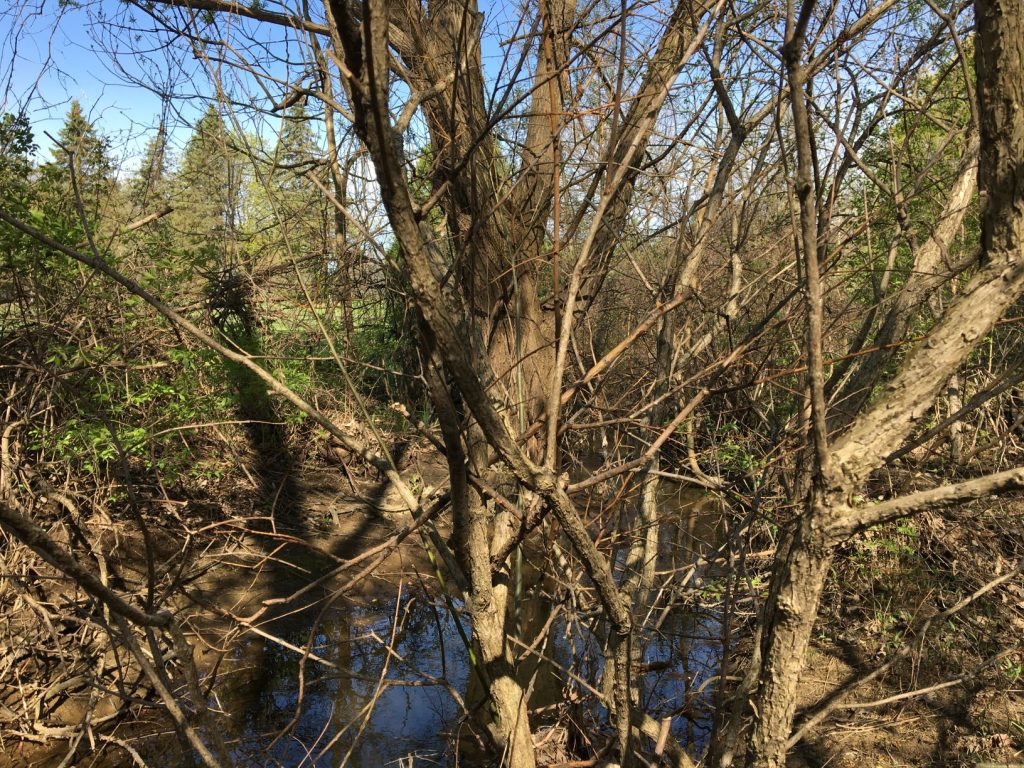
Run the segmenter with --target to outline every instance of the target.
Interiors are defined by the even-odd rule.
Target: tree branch
[[[830,533],[841,539],[847,538],[869,527],[916,514],[923,511],[953,506],[984,497],[1024,489],[1024,467],[1014,469],[951,485],[944,486],[889,500],[876,505],[859,507],[842,516],[829,527]]]

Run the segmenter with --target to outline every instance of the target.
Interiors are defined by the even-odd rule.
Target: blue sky
[[[78,100],[91,120],[110,139],[113,153],[123,161],[127,171],[133,167],[157,124],[163,119],[171,127],[172,144],[182,145],[189,135],[188,125],[195,121],[205,106],[201,98],[213,94],[209,74],[203,64],[192,57],[180,39],[175,46],[159,46],[151,18],[117,0],[79,0],[70,4],[54,0],[0,0],[0,112],[27,112],[35,132],[41,160],[48,159],[50,143],[44,132],[57,133],[73,98]],[[490,76],[495,77],[502,61],[498,38],[514,34],[515,9],[483,0],[487,27],[483,50]],[[263,41],[286,53],[279,32],[264,27],[267,37]],[[167,102],[158,94],[158,90],[173,90],[182,97]],[[268,64],[268,71],[283,76],[286,66]],[[240,95],[253,83],[237,83]],[[174,81],[167,79],[172,72],[179,73]],[[294,48],[290,58],[300,58]],[[142,56],[127,53],[142,50]]]
[[[98,8],[61,7],[55,0],[29,0],[23,3],[13,0],[10,8],[0,13],[0,111],[15,112],[26,110],[35,131],[41,159],[47,158],[49,143],[43,131],[53,134],[59,131],[72,99],[78,99],[86,113],[110,139],[114,153],[131,157],[144,146],[149,128],[159,122],[162,106],[160,97],[128,83],[112,68],[111,59],[94,36],[92,21]]]

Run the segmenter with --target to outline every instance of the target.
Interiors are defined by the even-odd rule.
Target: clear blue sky
[[[162,108],[161,100],[156,94],[126,82],[124,75],[115,70],[112,57],[104,49],[104,41],[97,37],[94,23],[107,6],[116,7],[119,3],[104,2],[91,4],[88,8],[61,7],[57,0],[11,0],[10,7],[0,11],[0,112],[26,111],[32,123],[40,149],[40,159],[47,159],[49,143],[43,131],[57,134],[72,99],[78,99],[89,118],[110,138],[114,154],[130,159],[140,151],[146,140],[146,132],[159,122]]]
[[[159,122],[164,119],[171,129],[172,142],[180,148],[203,107],[202,97],[213,94],[209,76],[203,64],[188,53],[188,46],[179,40],[175,46],[155,45],[159,38],[154,32],[151,18],[118,0],[81,0],[63,4],[57,0],[0,0],[0,112],[27,112],[35,131],[40,160],[48,159],[50,143],[43,132],[57,134],[72,99],[77,99],[99,130],[110,139],[113,152],[130,171]],[[482,0],[486,21],[484,54],[489,75],[496,77],[502,61],[498,39],[529,30],[515,30],[516,13],[502,4]],[[285,53],[278,31],[267,30],[267,41]],[[156,91],[173,91],[184,97],[165,102]],[[284,65],[267,64],[271,73],[284,75]],[[292,49],[289,58],[299,60],[298,50]],[[142,55],[129,55],[129,51],[143,51]]]

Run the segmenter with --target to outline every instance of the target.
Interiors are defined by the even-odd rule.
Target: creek
[[[223,734],[235,766],[279,766],[310,768],[455,765],[454,744],[459,744],[463,765],[478,764],[458,698],[473,712],[483,699],[463,639],[472,631],[457,602],[441,596],[429,571],[420,564],[388,577],[398,588],[358,598],[343,598],[275,619],[262,628],[294,648],[252,633],[235,642],[220,664],[213,707],[222,712]],[[686,745],[703,745],[709,733],[711,684],[695,695],[719,667],[721,626],[717,613],[693,600],[671,607],[649,623],[655,627],[646,638],[642,707],[654,717],[672,717],[672,733]],[[523,683],[530,685],[530,708],[541,712],[539,730],[571,704],[568,669],[593,684],[600,678],[600,648],[584,620],[567,620],[563,611],[550,624],[549,638],[533,661],[522,665]],[[719,505],[705,493],[663,481],[660,493],[664,515],[658,571],[693,569],[696,583],[714,578],[707,568],[693,568],[695,562],[720,542],[722,525]],[[521,636],[528,645],[551,618],[552,604],[541,579],[520,603]],[[176,766],[177,741],[169,737],[139,741],[151,765]],[[601,726],[601,710],[573,714]]]

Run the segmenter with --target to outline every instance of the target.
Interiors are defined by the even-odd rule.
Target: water
[[[309,651],[326,664],[253,634],[235,645],[220,667],[217,698],[213,700],[234,765],[314,768],[454,765],[456,743],[465,764],[475,764],[474,719],[464,715],[477,710],[483,697],[459,629],[468,637],[472,631],[465,616],[454,617],[435,583],[408,579],[401,593],[374,599],[343,599],[268,623],[263,629],[295,646],[305,647],[313,633]],[[643,708],[655,718],[672,717],[672,733],[685,744],[701,747],[708,737],[712,684],[697,693],[719,667],[721,625],[714,614],[687,602],[651,619],[643,657],[648,668],[642,682]],[[595,687],[599,687],[602,622],[559,614],[541,651],[546,658],[522,665],[524,686],[532,679],[530,708],[543,708],[550,720],[567,711],[591,733],[607,724],[604,709],[569,703],[587,696],[562,670],[569,667]],[[663,508],[678,513],[663,528],[658,571],[687,568],[719,540],[720,512],[703,494],[666,484],[661,495]],[[538,588],[520,605],[524,639],[528,644],[549,619],[553,608]],[[142,753],[159,765],[187,764],[175,757],[176,740],[150,739]],[[705,567],[696,577],[712,576]]]
[[[304,687],[300,695],[300,654],[263,639],[253,639],[240,649],[221,704],[231,715],[230,733],[234,762],[239,765],[280,764],[290,766],[339,766],[345,761],[355,768],[400,764],[399,760],[414,756],[416,765],[447,764],[451,731],[461,710],[443,684],[465,692],[469,668],[468,655],[450,613],[422,598],[373,601],[367,605],[337,604],[321,621],[310,650],[336,667],[308,661],[304,665]],[[308,641],[308,628],[285,633],[285,639],[299,646]],[[386,650],[393,641],[394,655]]]

